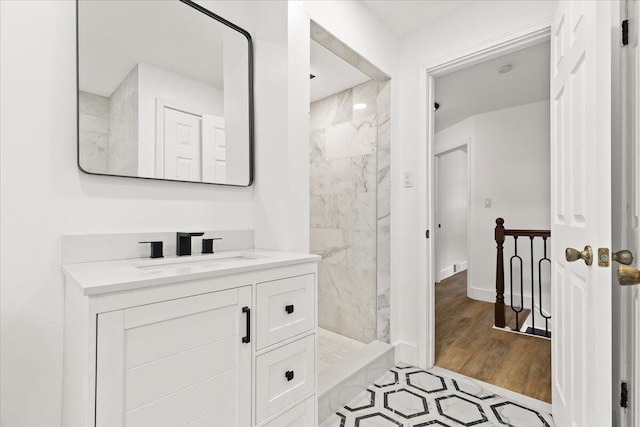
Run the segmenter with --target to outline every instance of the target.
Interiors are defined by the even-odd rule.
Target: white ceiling
[[[472,3],[473,0],[362,0],[362,3],[372,11],[385,26],[400,38],[425,26],[431,22],[441,18],[460,8]]]
[[[435,99],[441,106],[435,113],[435,131],[437,132],[476,114],[497,110],[549,99],[550,95],[550,46],[548,41],[518,51],[435,78]],[[507,63],[514,67],[511,72],[504,74],[497,73],[497,66]]]
[[[369,77],[312,39],[311,39],[310,62],[310,72],[317,77],[310,80],[310,95],[311,103],[350,88],[369,80]]]
[[[81,90],[108,97],[131,69],[139,62],[146,63],[222,89],[223,78],[222,61],[222,29],[228,29],[213,19],[180,2],[139,0],[135,1],[80,1],[79,6],[79,82]],[[236,37],[245,38],[238,33],[227,30],[224,37]]]

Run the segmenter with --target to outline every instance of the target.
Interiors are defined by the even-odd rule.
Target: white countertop
[[[94,295],[166,284],[189,280],[193,280],[239,273],[269,268],[319,261],[321,257],[317,255],[254,249],[222,251],[210,255],[174,256],[153,259],[143,258],[69,264],[63,265],[63,272],[74,280],[76,284],[82,288],[84,295]]]

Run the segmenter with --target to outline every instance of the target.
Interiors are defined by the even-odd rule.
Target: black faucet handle
[[[207,239],[202,239],[202,254],[212,254],[214,253],[213,246],[213,241],[216,240],[222,240],[222,238],[205,238]]]
[[[150,244],[151,250],[150,254],[150,258],[162,258],[163,256],[163,241],[142,241],[144,242],[139,242],[137,243],[144,244]]]

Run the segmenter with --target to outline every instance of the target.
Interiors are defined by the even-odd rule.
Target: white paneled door
[[[551,103],[552,217],[551,221],[553,293],[552,388],[553,417],[557,426],[606,426],[611,424],[612,406],[611,267],[598,267],[597,248],[611,248],[611,16],[614,2],[576,1],[560,1],[552,24],[551,41]],[[593,261],[590,266],[582,258],[570,263],[565,258],[565,248],[573,248],[583,251],[587,245],[593,249]]]
[[[202,176],[201,165],[202,148],[201,145],[201,117],[197,115],[192,114],[165,107],[164,110],[164,178],[168,179],[192,181],[201,181]]]
[[[221,184],[227,184],[227,156],[226,137],[224,117],[220,116],[215,116],[207,114],[202,114],[202,181]]]

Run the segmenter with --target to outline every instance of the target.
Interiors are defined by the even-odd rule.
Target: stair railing
[[[510,301],[509,305],[515,316],[517,330],[521,328],[519,316],[524,309],[524,296],[523,263],[522,258],[518,253],[518,237],[529,238],[530,242],[531,316],[532,322],[530,334],[550,337],[549,322],[551,316],[544,313],[542,301],[543,296],[542,287],[542,267],[545,262],[550,263],[547,244],[550,237],[550,230],[504,229],[504,218],[496,218],[495,237],[497,246],[496,273],[495,327],[506,328],[505,302],[504,298],[505,290],[504,245],[506,236],[512,236],[514,240],[514,254],[510,258],[509,265],[510,275]],[[544,320],[545,326],[544,332],[535,326],[536,310],[534,262],[534,241],[536,237],[542,238],[543,256],[539,258],[537,263],[538,277],[538,293],[539,303],[537,311],[540,316]],[[514,304],[514,264],[518,264],[520,272],[519,282],[520,286],[519,292],[520,298],[519,304]]]

